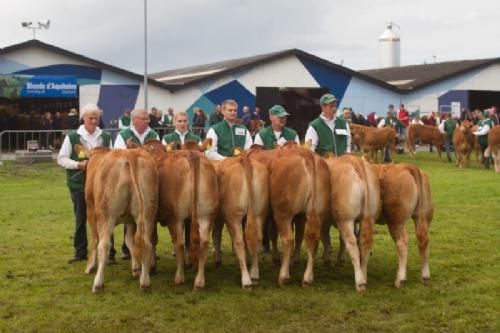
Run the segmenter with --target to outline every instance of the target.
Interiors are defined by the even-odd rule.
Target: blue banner
[[[77,76],[52,76],[38,75],[30,78],[23,86],[20,93],[20,97],[66,97],[70,98],[77,97]]]

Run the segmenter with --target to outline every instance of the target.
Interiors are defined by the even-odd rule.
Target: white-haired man
[[[131,123],[130,127],[121,130],[117,136],[114,146],[115,149],[127,149],[127,141],[130,139],[135,143],[139,145],[143,145],[146,141],[151,140],[159,140],[159,136],[154,130],[149,127],[149,116],[146,110],[142,109],[136,109],[131,112]]]
[[[64,140],[57,159],[58,164],[67,170],[67,183],[71,196],[75,218],[74,247],[74,256],[67,262],[70,263],[85,260],[87,256],[86,210],[85,197],[85,179],[84,174],[88,161],[85,159],[80,159],[75,150],[75,145],[80,144],[89,149],[97,147],[111,147],[111,136],[106,132],[101,130],[98,125],[102,112],[97,105],[90,103],[83,107],[80,113],[80,117],[83,122],[77,130],[70,131],[66,136]],[[114,248],[110,253],[110,262],[114,262]]]

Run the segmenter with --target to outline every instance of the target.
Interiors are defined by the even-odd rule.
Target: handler
[[[277,145],[282,146],[289,141],[295,141],[298,145],[300,142],[296,131],[290,128],[285,126],[287,122],[287,117],[290,114],[280,105],[275,105],[269,109],[269,117],[271,125],[259,131],[255,137],[254,143],[262,146],[266,149],[273,149],[277,143]]]
[[[166,145],[173,142],[183,145],[187,141],[193,141],[201,145],[201,138],[197,135],[191,132],[188,128],[188,116],[187,112],[183,111],[178,112],[174,113],[173,121],[175,126],[175,131],[169,134],[164,135],[162,142],[165,146]]]

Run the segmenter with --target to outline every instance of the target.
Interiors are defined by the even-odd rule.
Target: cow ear
[[[202,145],[202,150],[207,150],[211,149],[212,143],[212,139],[210,138],[206,138],[208,139],[203,140]]]

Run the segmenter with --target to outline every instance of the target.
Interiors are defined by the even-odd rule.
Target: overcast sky
[[[384,30],[387,22],[392,21],[400,26],[401,44],[401,65],[419,64],[432,61],[435,54],[437,62],[456,60],[500,57],[500,23],[498,2],[493,0],[412,0],[313,0],[307,1],[285,0],[148,0],[148,13],[149,73],[293,48],[297,48],[356,70],[377,68],[379,64],[379,51],[378,38]],[[37,39],[109,64],[139,73],[144,71],[143,16],[144,0],[2,0],[0,48],[19,43],[32,38],[32,32],[21,27],[21,22],[51,19],[50,30],[37,31]]]

